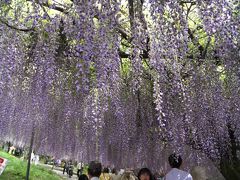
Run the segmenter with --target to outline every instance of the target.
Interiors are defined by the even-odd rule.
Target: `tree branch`
[[[56,4],[52,5],[47,2],[42,3],[37,1],[33,2],[32,0],[26,0],[26,1],[39,4],[40,5],[47,7],[47,8],[61,12],[65,14],[68,14],[68,10],[71,8],[67,9],[63,8],[59,6],[54,5]]]
[[[16,30],[24,32],[29,32],[34,31],[34,30],[33,26],[32,28],[22,28],[16,27],[12,25],[8,24],[8,22],[4,21],[6,20],[0,19],[0,22],[10,28]]]
[[[189,37],[196,46],[197,46],[200,53],[200,57],[202,60],[204,48],[198,41],[197,42],[194,36],[194,31],[192,31],[189,27],[188,30]]]
[[[127,40],[131,39],[129,37],[129,36],[122,28],[119,27],[115,29],[118,31],[116,32],[120,33],[121,37]]]
[[[120,50],[118,50],[119,54],[119,57],[122,58],[129,58],[130,56],[130,54],[128,54]]]
[[[209,36],[207,43],[203,52],[202,57],[204,59],[206,57],[207,51],[211,41],[211,38]]]
[[[180,5],[187,4],[191,3],[189,4],[193,5],[196,5],[196,2],[194,1],[189,1],[191,0],[187,1],[180,1]]]

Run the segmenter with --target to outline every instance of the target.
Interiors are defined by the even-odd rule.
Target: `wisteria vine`
[[[32,131],[35,131],[34,148],[38,153],[50,154],[56,157],[72,158],[86,162],[98,158],[106,164],[122,167],[134,167],[149,165],[155,169],[159,169],[168,149],[183,153],[189,148],[203,153],[217,164],[225,157],[234,157],[233,148],[239,146],[240,129],[239,125],[240,113],[240,91],[239,23],[239,4],[238,0],[185,1],[167,0],[129,1],[74,0],[64,4],[51,4],[47,1],[23,1],[1,1],[0,24],[0,140],[11,141],[18,146],[28,146]]]

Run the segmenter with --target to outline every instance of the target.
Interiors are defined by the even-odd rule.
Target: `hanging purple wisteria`
[[[187,1],[167,0],[163,1],[155,0],[72,0],[63,4],[57,2],[53,4],[48,1],[36,1],[22,0],[17,3],[13,1],[0,1],[0,134],[1,140],[10,141],[19,146],[28,146],[32,131],[35,131],[34,149],[39,153],[52,155],[61,158],[72,158],[87,162],[97,158],[106,164],[121,167],[130,167],[149,166],[155,169],[159,169],[167,151],[186,152],[186,148],[203,153],[217,165],[221,164],[223,160],[228,159],[235,161],[239,158],[237,154],[240,150],[240,71],[239,26],[240,22],[239,2],[235,0]]]

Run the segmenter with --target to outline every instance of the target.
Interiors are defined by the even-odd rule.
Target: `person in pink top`
[[[182,160],[181,156],[174,153],[175,154],[171,154],[168,159],[169,161],[169,163],[172,168],[166,175],[165,178],[165,180],[193,180],[191,175],[189,173],[182,170],[180,168],[182,164]]]

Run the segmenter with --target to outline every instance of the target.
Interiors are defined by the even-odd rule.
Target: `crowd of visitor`
[[[57,160],[53,157],[49,159],[53,163],[52,170],[55,167],[63,167],[63,174],[67,173],[68,177],[72,177],[74,173],[74,165],[77,165],[77,176],[79,180],[207,180],[208,178],[206,174],[205,169],[202,167],[197,166],[192,168],[190,172],[184,171],[181,168],[183,160],[182,160],[181,156],[174,153],[170,155],[168,159],[171,168],[168,172],[162,173],[156,172],[153,174],[151,170],[145,167],[141,169],[119,169],[113,168],[111,169],[107,167],[102,167],[102,163],[95,161],[90,162],[88,166],[85,166],[81,161],[77,164],[73,161],[69,161],[57,159]],[[3,144],[2,149],[11,154],[17,156],[21,156],[24,160],[24,150],[21,148],[13,146],[10,142],[6,142],[8,143]],[[39,155],[35,155],[33,151],[31,154],[31,163],[38,165],[39,163]]]
[[[70,162],[64,162],[63,169],[63,173],[64,175],[65,171],[70,178],[73,176],[73,172],[74,166],[72,162],[73,161],[68,161]]]
[[[103,169],[101,163],[97,161],[93,161],[89,163],[88,170],[86,174],[83,174],[83,164],[79,164],[78,167],[79,170],[77,174],[79,179],[80,180],[207,180],[206,174],[204,168],[198,166],[193,168],[190,173],[185,171],[181,170],[182,161],[183,161],[180,155],[175,154],[171,154],[168,159],[171,170],[165,174],[161,174],[157,173],[153,174],[149,168],[143,168],[137,171],[136,170],[128,169],[121,169],[118,171],[114,168],[112,169],[104,167]]]

